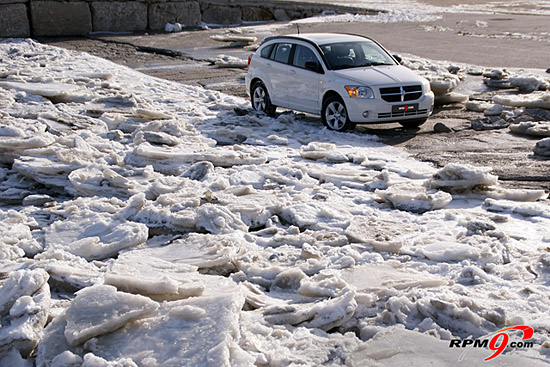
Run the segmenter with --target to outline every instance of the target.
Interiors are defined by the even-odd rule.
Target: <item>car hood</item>
[[[344,78],[363,85],[375,86],[380,85],[400,83],[419,83],[423,80],[421,77],[411,70],[401,65],[382,65],[360,68],[354,68],[334,71],[334,74],[339,77]]]

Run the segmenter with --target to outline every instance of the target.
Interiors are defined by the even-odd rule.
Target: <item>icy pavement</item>
[[[482,337],[508,326],[524,324],[534,328],[533,348],[508,350],[495,364],[544,365],[550,361],[549,281],[550,277],[550,207],[543,190],[505,190],[487,168],[454,164],[438,169],[408,157],[404,151],[380,144],[371,136],[328,131],[309,118],[286,112],[275,119],[249,112],[247,100],[150,77],[101,59],[23,40],[0,43],[0,148],[1,156],[0,263],[0,365],[21,366],[277,366],[406,365],[411,363],[476,364],[493,353],[485,349],[465,353],[449,349],[449,339]],[[454,87],[451,77],[437,80],[444,94]]]

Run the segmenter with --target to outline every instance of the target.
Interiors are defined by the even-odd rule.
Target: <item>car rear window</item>
[[[269,59],[272,51],[275,44],[271,44],[266,46],[260,51],[260,56],[263,58],[265,58]]]
[[[278,43],[276,47],[274,57],[273,55],[273,60],[279,62],[283,63],[288,64],[291,51],[292,47],[292,43]]]

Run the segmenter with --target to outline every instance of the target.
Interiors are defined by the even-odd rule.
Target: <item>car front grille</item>
[[[383,113],[378,113],[378,118],[389,118],[411,116],[419,115],[423,115],[428,113],[428,109],[421,109],[423,110],[418,110],[402,112],[392,113],[393,112]]]
[[[380,93],[383,100],[387,102],[397,102],[412,101],[421,98],[422,94],[422,89],[421,85],[412,85],[414,86],[390,87],[384,88],[380,88]]]

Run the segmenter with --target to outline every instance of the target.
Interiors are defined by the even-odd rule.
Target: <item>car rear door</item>
[[[289,78],[288,94],[289,108],[310,113],[319,113],[320,109],[319,94],[320,72],[306,69],[306,62],[316,61],[321,69],[320,61],[313,49],[308,46],[297,44],[295,48],[293,55],[291,64],[288,69],[288,80]]]
[[[276,45],[272,53],[271,59],[267,61],[266,65],[268,74],[271,82],[271,87],[270,95],[272,103],[277,106],[288,108],[288,66],[292,51],[293,43],[281,42]]]

